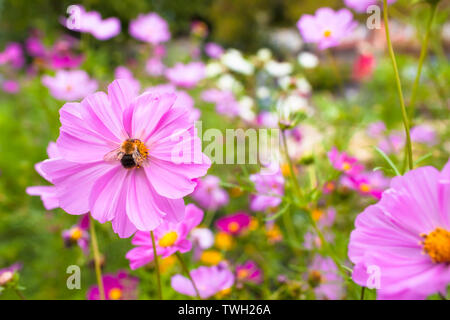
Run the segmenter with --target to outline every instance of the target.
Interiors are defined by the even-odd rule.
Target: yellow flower
[[[213,250],[204,250],[202,254],[200,259],[202,263],[213,266],[218,264],[223,260],[223,256],[222,255],[219,251]]]
[[[218,249],[226,251],[231,249],[233,247],[234,243],[233,237],[230,235],[224,232],[220,232],[216,234],[215,241],[215,245]]]

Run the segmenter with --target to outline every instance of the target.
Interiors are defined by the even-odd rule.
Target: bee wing
[[[120,160],[123,155],[123,152],[120,151],[120,147],[118,148],[116,148],[116,149],[109,152],[104,156],[104,160],[107,161],[107,162]]]
[[[132,154],[133,158],[137,165],[142,166],[145,160],[145,158],[140,154],[138,150],[135,150]]]

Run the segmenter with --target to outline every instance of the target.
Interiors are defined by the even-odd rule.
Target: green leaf
[[[288,203],[276,213],[275,214],[264,219],[266,221],[272,221],[276,219],[282,215],[289,209],[290,205],[290,203]]]
[[[392,161],[382,150],[375,146],[374,149],[381,155],[394,171],[397,176],[401,176],[401,175],[398,169]]]

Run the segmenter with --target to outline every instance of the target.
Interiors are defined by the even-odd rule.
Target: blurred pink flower
[[[58,100],[73,101],[81,99],[94,92],[98,88],[98,84],[96,80],[90,79],[88,74],[82,70],[72,70],[68,71],[62,70],[58,70],[54,78],[48,75],[44,75],[42,78],[42,83],[49,89],[52,96]]]
[[[227,205],[229,201],[229,197],[227,192],[220,185],[220,180],[217,176],[211,175],[207,175],[207,176],[197,180],[197,186],[191,196],[200,206],[207,210],[215,211],[223,206]]]
[[[90,221],[89,214],[84,214],[80,219],[78,223],[67,230],[63,230],[62,235],[64,241],[65,247],[71,247],[76,244],[81,248],[85,255],[88,255],[89,251],[89,233],[88,233]]]
[[[92,217],[102,223],[112,221],[113,230],[121,237],[129,237],[137,230],[146,231],[155,230],[163,221],[178,222],[183,218],[185,209],[183,197],[191,193],[196,185],[195,178],[205,175],[211,164],[210,160],[201,152],[200,143],[186,109],[173,107],[176,98],[174,94],[154,94],[146,93],[136,96],[132,83],[124,79],[112,81],[108,88],[108,94],[97,92],[88,96],[79,103],[66,103],[60,110],[61,127],[57,145],[63,159],[52,159],[44,161],[42,169],[56,187],[60,206],[70,214],[81,214],[91,212]],[[183,151],[183,156],[173,150]]]
[[[386,126],[384,122],[382,121],[378,121],[370,124],[369,125],[367,129],[367,133],[370,137],[374,138],[378,138],[383,137],[383,135],[386,130]]]
[[[14,68],[17,69],[21,68],[25,62],[22,48],[20,44],[15,42],[11,42],[6,45],[5,51],[1,52],[0,53],[0,65],[9,64]]]
[[[190,232],[202,222],[204,214],[202,210],[192,204],[188,204],[186,207],[184,219],[179,223],[165,222],[158,226],[154,231],[155,242],[157,255],[166,258],[176,252],[184,253],[190,251],[192,247],[192,242],[187,238]],[[136,246],[127,253],[126,257],[130,262],[130,268],[134,270],[154,260],[152,240],[149,232],[138,231],[132,239],[132,244]]]
[[[362,81],[367,79],[371,77],[375,68],[376,62],[374,55],[370,53],[363,53],[359,54],[355,61],[353,65],[352,78],[358,81]]]
[[[412,141],[425,144],[431,147],[437,144],[437,141],[436,132],[434,128],[428,125],[418,125],[411,128],[411,139]]]
[[[359,13],[366,13],[366,11],[369,6],[378,4],[381,5],[381,1],[377,0],[344,0],[345,5]],[[390,4],[394,3],[397,0],[387,0],[387,3]]]
[[[338,268],[331,258],[326,258],[319,255],[316,255],[308,268],[307,280],[312,288],[314,289],[316,299],[323,300],[337,300],[342,298],[344,293],[343,287],[344,281],[338,272]]]
[[[247,229],[250,224],[252,218],[245,212],[237,212],[237,213],[229,215],[219,218],[216,222],[216,227],[220,230],[224,232],[229,234],[236,235],[240,234]]]
[[[275,208],[281,203],[284,192],[284,179],[280,169],[279,168],[272,174],[266,173],[262,173],[254,174],[250,175],[250,180],[254,183],[256,194],[252,194],[250,197],[250,206],[251,210],[256,211],[263,211],[271,208]]]
[[[396,131],[394,132],[393,132],[388,136],[379,142],[378,146],[384,153],[389,154],[393,154],[397,153],[401,151],[405,145],[405,140],[403,132]]]
[[[216,104],[216,113],[226,115],[230,117],[234,117],[240,114],[240,106],[238,102],[235,98],[233,93],[230,91],[224,91],[216,89],[209,89],[202,92],[201,97],[204,101]]]
[[[374,172],[363,173],[353,176],[343,176],[340,183],[349,188],[358,192],[363,195],[370,195],[380,200],[382,192],[389,186],[390,180],[384,176],[381,171],[376,171]]]
[[[205,78],[206,74],[206,69],[205,65],[201,62],[193,62],[186,64],[176,63],[174,67],[167,69],[165,73],[168,80],[175,85],[187,88],[191,88],[195,86],[198,82]]]
[[[297,26],[305,42],[313,43],[317,43],[320,50],[322,50],[339,45],[342,39],[350,35],[357,25],[357,24],[353,19],[352,13],[346,9],[342,9],[335,11],[330,8],[325,7],[317,10],[314,16],[307,14],[303,15],[298,21]]]
[[[146,62],[145,70],[146,70],[149,75],[157,77],[157,76],[161,76],[165,73],[166,67],[160,57],[150,57]]]
[[[50,52],[49,60],[49,64],[52,69],[67,69],[65,68],[72,69],[77,68],[80,66],[84,59],[83,55],[74,55],[73,53],[67,52],[61,52],[54,51]]]
[[[391,182],[390,188],[383,193],[380,201],[374,205],[369,206],[356,218],[355,229],[351,234],[348,250],[348,255],[351,261],[355,264],[352,276],[354,281],[361,286],[377,287],[378,299],[424,299],[431,294],[438,293],[446,294],[446,288],[450,282],[450,160],[441,172],[432,167],[422,167],[409,171],[403,176],[394,177]]]
[[[233,274],[225,265],[217,265],[219,266],[208,267],[202,266],[191,271],[190,274],[197,288],[202,299],[206,299],[218,293],[223,290],[226,290],[232,287],[235,279]],[[186,277],[178,274],[171,277],[171,285],[174,290],[182,294],[194,297],[197,295],[191,281]]]
[[[150,43],[154,45],[170,40],[171,35],[169,29],[167,22],[156,13],[151,12],[147,14],[141,14],[134,20],[130,21],[129,31],[130,35],[137,39],[141,41]]]
[[[129,275],[126,271],[121,270],[116,274],[105,274],[102,278],[105,294],[105,300],[133,300],[137,299],[137,287],[140,279]],[[87,300],[100,300],[100,295],[99,290],[97,285],[93,285],[95,286],[91,286],[87,294]]]
[[[118,66],[115,70],[114,75],[115,79],[124,79],[129,80],[134,88],[136,96],[139,92],[140,88],[140,83],[138,79],[134,78],[133,74],[132,73],[127,67],[123,66]]]
[[[329,153],[328,151],[328,157],[333,167],[338,170],[348,175],[356,175],[360,173],[364,169],[363,165],[360,164],[356,158],[351,157],[344,152],[339,152],[336,147],[333,147]]]
[[[211,58],[216,59],[220,58],[223,53],[224,53],[224,49],[219,45],[215,43],[211,42],[210,42],[205,45],[205,53]]]
[[[42,57],[46,55],[46,49],[41,40],[38,36],[31,36],[26,40],[25,45],[26,49],[29,55],[35,57]]]
[[[51,210],[59,207],[59,203],[55,186],[33,186],[26,188],[26,194],[33,196],[40,196],[42,202],[46,210]],[[47,153],[50,159],[56,159],[60,158],[60,154],[58,150],[57,146],[55,142],[50,142],[47,148]],[[41,169],[43,162],[40,162],[35,165],[35,169],[42,178],[51,183],[50,177]]]
[[[18,93],[20,90],[19,84],[17,81],[13,80],[4,80],[2,84],[2,90],[5,92],[12,94]]]
[[[0,269],[0,287],[4,286],[9,282],[14,279],[14,274],[22,268],[22,264],[18,263],[16,263],[8,267]]]
[[[258,284],[262,283],[263,279],[263,275],[262,271],[254,261],[249,260],[243,264],[237,265],[235,271],[236,269],[236,278],[239,283],[247,282],[251,282],[257,284]]]

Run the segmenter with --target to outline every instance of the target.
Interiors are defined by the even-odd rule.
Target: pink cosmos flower
[[[231,91],[225,90],[224,91],[216,89],[209,89],[204,91],[203,91],[201,96],[202,100],[216,104],[216,111],[218,114],[222,114],[230,117],[234,117],[240,115],[240,106],[234,95]]]
[[[206,69],[205,65],[201,62],[193,62],[186,64],[178,63],[173,67],[166,70],[165,74],[168,80],[175,85],[187,88],[191,88],[195,86],[198,82],[205,78],[206,74]]]
[[[42,76],[42,82],[50,91],[53,97],[60,100],[73,101],[81,99],[92,93],[97,89],[98,85],[97,81],[89,78],[89,76],[84,70],[71,70],[73,71],[58,70],[55,77],[47,75]]]
[[[78,56],[70,52],[58,52],[52,51],[54,52],[50,52],[49,60],[49,64],[51,68],[56,70],[61,69],[67,69],[65,68],[72,69],[77,68],[80,66],[84,59],[83,55],[78,55]]]
[[[426,125],[418,125],[411,128],[411,139],[412,141],[425,144],[429,146],[433,146],[437,144],[437,141],[436,132],[434,128],[430,126]]]
[[[369,6],[377,4],[380,1],[376,0],[344,0],[345,5],[359,13],[366,13],[366,11]],[[390,4],[394,3],[397,0],[388,0],[387,3]]]
[[[59,203],[55,186],[33,186],[26,189],[26,193],[32,196],[40,196],[42,202],[46,210],[51,210],[59,207]],[[56,143],[50,142],[47,148],[47,153],[50,159],[55,159],[60,158],[60,154],[57,147]],[[35,165],[35,169],[43,178],[49,182],[51,182],[50,177],[42,170],[42,166],[43,162],[40,162]]]
[[[17,81],[11,80],[6,80],[2,83],[2,87],[3,91],[8,93],[13,94],[18,93],[20,90],[19,84]]]
[[[155,45],[170,40],[171,35],[169,29],[167,22],[156,13],[151,12],[147,14],[141,14],[134,20],[130,21],[129,31],[130,35],[137,39],[141,41],[150,43]]]
[[[163,75],[166,69],[166,67],[160,57],[151,57],[151,58],[147,60],[146,64],[145,69],[149,75],[156,77],[161,76]]]
[[[16,273],[18,271],[22,268],[22,264],[18,263],[16,263],[8,267],[0,269],[0,287],[4,286],[9,282],[13,280]]]
[[[250,179],[254,184],[256,191],[256,195],[251,195],[250,200],[250,206],[251,210],[256,211],[263,211],[267,209],[274,208],[278,206],[281,203],[284,192],[284,179],[280,169],[278,169],[274,174],[262,173],[254,174],[250,175]]]
[[[139,280],[138,278],[131,276],[125,271],[121,270],[116,274],[107,274],[102,277],[106,300],[133,300],[137,299],[137,293],[136,293]],[[100,295],[99,290],[97,285],[93,285],[89,290],[87,294],[87,300],[100,300]]]
[[[205,45],[205,53],[211,58],[215,59],[219,59],[224,52],[224,49],[219,45],[215,43],[211,42],[210,42]]]
[[[234,214],[222,217],[216,221],[216,227],[220,230],[229,234],[236,235],[240,234],[247,229],[249,225],[251,220],[250,216],[245,212],[239,212]]]
[[[330,8],[325,7],[317,10],[314,16],[307,14],[302,16],[298,21],[297,26],[305,42],[313,43],[317,43],[320,50],[322,50],[339,45],[342,39],[350,35],[357,25],[357,24],[353,19],[352,13],[346,9],[341,9],[336,12]]]
[[[65,26],[71,30],[80,32],[89,33],[93,35],[96,39],[101,40],[107,40],[116,36],[120,33],[121,29],[121,25],[119,19],[115,17],[111,17],[106,19],[102,19],[101,14],[96,11],[86,11],[81,5],[76,5],[78,8],[78,12],[73,14],[73,20],[67,19]]]
[[[101,222],[112,221],[113,230],[121,237],[130,237],[136,230],[147,231],[153,230],[165,221],[178,222],[183,218],[185,208],[183,198],[194,190],[196,182],[192,180],[206,174],[211,162],[201,151],[201,144],[185,108],[172,108],[177,96],[173,94],[163,94],[159,95],[147,93],[137,96],[129,80],[121,79],[113,81],[108,87],[108,94],[97,92],[88,96],[79,103],[66,103],[60,110],[61,127],[57,145],[63,159],[52,159],[44,161],[42,169],[56,186],[60,206],[70,214],[83,214],[90,211],[93,218]]]
[[[367,133],[370,137],[374,138],[378,138],[383,136],[384,132],[386,131],[386,127],[385,123],[381,121],[379,121],[369,124],[368,128],[367,129]]]
[[[25,61],[24,58],[22,48],[20,44],[15,42],[11,42],[9,43],[8,43],[4,51],[0,53],[0,65],[6,64],[10,64],[13,68],[18,69],[22,67]]]
[[[220,185],[220,180],[217,176],[209,175],[201,179],[198,179],[196,188],[191,196],[200,206],[207,210],[215,211],[223,206],[227,205],[229,201],[229,197],[227,192]]]
[[[393,154],[398,153],[404,148],[405,144],[405,138],[403,132],[400,132],[397,131],[393,132],[388,136],[379,142],[378,146],[384,153],[389,154]]]
[[[233,273],[224,265],[221,264],[217,266],[209,267],[202,266],[191,271],[190,274],[197,288],[202,299],[206,299],[218,293],[223,290],[226,290],[232,287],[235,279]],[[191,281],[186,277],[178,274],[171,277],[171,285],[174,290],[182,294],[195,297],[196,293]]]
[[[349,156],[344,152],[339,152],[336,147],[333,147],[329,153],[328,151],[328,157],[333,167],[338,170],[348,175],[356,175],[360,173],[364,168],[361,164],[359,164],[357,159]]]
[[[339,275],[337,266],[330,257],[325,258],[317,254],[309,267],[309,271],[307,277],[310,286],[314,288],[316,299],[325,300],[336,300],[342,298],[344,292],[343,287],[344,282],[341,276]]]
[[[26,40],[25,45],[26,49],[29,55],[35,57],[42,57],[46,55],[46,51],[47,51],[41,40],[38,36],[31,36]]]
[[[201,115],[200,110],[194,107],[194,99],[186,92],[182,90],[177,90],[175,86],[171,84],[162,84],[146,89],[145,92],[155,93],[157,92],[162,93],[174,93],[177,97],[173,106],[175,108],[186,108],[189,113],[189,117],[192,122],[198,121]]]
[[[358,192],[363,195],[370,195],[378,199],[380,199],[383,192],[389,185],[389,179],[384,176],[381,171],[376,171],[374,172],[364,173],[353,176],[343,176],[340,183],[349,188]]]
[[[237,265],[236,268],[236,275],[237,281],[241,283],[246,282],[251,282],[257,284],[258,284],[262,283],[263,279],[263,275],[262,271],[254,261],[249,260],[243,264]]]
[[[190,251],[192,247],[191,241],[187,238],[191,230],[200,224],[203,219],[203,211],[191,203],[186,206],[185,217],[180,223],[169,222],[165,222],[158,226],[154,231],[155,242],[157,255],[166,258],[178,251],[182,253]],[[138,231],[132,239],[132,244],[138,247],[132,249],[126,254],[126,258],[130,261],[130,268],[134,270],[154,260],[152,240],[149,232]]]
[[[90,223],[89,214],[84,214],[80,219],[78,223],[67,230],[63,230],[62,235],[64,242],[65,246],[69,248],[76,244],[82,249],[85,255],[88,255],[89,251],[89,235],[88,231]]]
[[[140,87],[140,81],[135,78],[134,77],[132,73],[127,67],[123,66],[118,66],[115,70],[114,75],[115,79],[128,79],[134,88],[136,95],[139,93]]]
[[[404,175],[393,178],[389,189],[383,192],[381,200],[377,204],[367,207],[357,218],[355,222],[355,229],[351,234],[348,254],[351,261],[355,264],[352,277],[355,282],[362,286],[378,287],[378,299],[423,299],[434,293],[446,294],[446,288],[450,282],[450,160],[441,172],[432,167],[421,167],[408,172]]]

